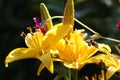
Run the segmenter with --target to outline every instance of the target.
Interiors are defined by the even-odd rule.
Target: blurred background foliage
[[[63,15],[64,5],[65,7],[66,0],[0,0],[0,45],[0,80],[53,80],[53,76],[54,78],[57,73],[56,73],[53,75],[51,75],[51,73],[45,69],[42,72],[40,76],[36,76],[36,72],[38,67],[40,63],[38,60],[32,59],[22,60],[11,63],[8,68],[5,67],[4,62],[5,58],[12,49],[19,47],[26,47],[25,42],[24,44],[24,39],[19,36],[22,31],[23,31],[27,32],[26,27],[30,26],[34,26],[33,19],[34,16],[36,16],[40,17],[40,13],[39,4],[42,2],[44,2],[47,6],[51,15],[52,16],[59,15]],[[119,5],[118,0],[75,0],[75,17],[91,28],[98,32],[102,35],[113,38],[120,39],[120,32],[116,27],[116,22],[120,20],[120,9]],[[91,66],[90,68],[85,66],[79,73],[79,74],[82,79],[82,75],[88,75],[88,73],[92,73],[92,74],[99,68],[93,68],[94,63],[93,65],[88,65]],[[119,43],[116,43],[105,40],[100,39],[99,42],[103,42],[108,44],[112,46],[113,52],[118,53],[113,46]],[[76,23],[75,24],[75,28],[82,29],[80,28],[84,28]],[[118,80],[118,78],[114,76],[110,79],[113,80]],[[55,23],[60,21],[58,20],[53,20]],[[89,35],[93,34],[92,33],[88,31]]]

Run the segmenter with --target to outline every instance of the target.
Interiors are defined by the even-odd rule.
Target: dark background
[[[23,31],[27,32],[26,31],[26,27],[30,26],[34,26],[33,19],[33,17],[37,16],[40,17],[40,13],[39,4],[42,2],[44,2],[47,6],[51,15],[52,16],[59,15],[63,15],[64,6],[66,1],[67,0],[0,0],[0,80],[53,80],[56,74],[55,72],[55,75],[51,75],[51,73],[45,69],[42,72],[40,76],[36,76],[36,72],[38,67],[40,63],[38,60],[34,59],[29,59],[17,61],[10,64],[8,68],[6,68],[4,64],[5,58],[12,49],[19,47],[26,47],[25,42],[24,44],[24,39],[20,37],[20,33]],[[120,9],[119,5],[118,0],[75,0],[75,17],[87,25],[88,25],[93,29],[103,35],[109,37],[120,39],[120,33],[119,29],[116,28],[116,24],[120,19]],[[80,73],[79,71],[80,77],[82,74],[86,74],[86,72],[95,72],[97,68],[93,68],[91,69],[92,66],[90,64],[90,68],[86,67],[82,69]],[[113,46],[119,43],[112,42],[105,40],[99,40],[99,42],[103,42],[108,44],[112,46],[113,52],[117,52]],[[76,23],[75,23],[75,28],[84,28]],[[112,80],[118,80],[118,78],[114,76],[110,79]],[[55,23],[59,21],[58,20],[54,20]],[[88,32],[91,36],[92,33],[88,31]],[[85,73],[83,72],[86,71]],[[109,3],[110,1],[110,5]]]

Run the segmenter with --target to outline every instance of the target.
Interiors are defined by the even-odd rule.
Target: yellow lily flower
[[[106,75],[106,79],[109,80],[115,72],[120,72],[120,57],[117,55],[113,54],[107,55],[109,54],[100,54],[98,55],[93,57],[86,62],[90,63],[94,63],[92,62],[97,63],[99,63],[101,60],[104,64],[105,62],[105,65],[107,69]]]
[[[38,69],[38,71],[37,75],[40,75],[41,70],[45,67],[46,67],[52,74],[54,70],[53,69],[53,60],[51,58],[50,50],[61,38],[65,37],[67,33],[71,31],[73,29],[74,21],[74,7],[73,0],[67,0],[67,1],[64,13],[64,17],[62,23],[57,24],[53,26],[52,23],[51,19],[50,21],[49,19],[47,23],[46,23],[41,26],[37,20],[36,19],[35,17],[34,21],[36,24],[36,28],[38,28],[34,31],[36,32],[32,32],[30,29],[30,34],[29,32],[26,36],[25,34],[25,42],[28,48],[17,48],[11,51],[8,55],[5,60],[5,64],[7,68],[8,64],[12,62],[17,60],[31,58],[35,58],[41,61],[42,62]],[[40,9],[41,7],[41,13],[42,19],[43,21],[51,18],[47,9],[45,5],[42,2]]]
[[[89,47],[88,43],[85,42],[85,33],[81,33],[85,30],[75,30],[74,32],[70,33],[70,35],[66,37],[64,38],[66,39],[62,39],[56,44],[55,49],[56,50],[58,50],[58,56],[59,56],[61,60],[64,64],[66,67],[76,69],[80,69],[85,65],[84,62],[86,60],[89,58],[99,50],[95,47],[91,45]]]
[[[43,40],[43,47],[45,50],[49,47],[47,46],[50,45],[52,46],[56,44],[57,41],[58,43],[58,39],[59,40],[65,36],[68,34],[66,33],[69,33],[72,29],[73,31],[74,21],[74,5],[73,0],[67,0],[67,1],[64,12],[64,17],[62,23],[59,23],[54,26],[53,29],[46,33],[46,35]],[[54,40],[54,44],[53,42]]]

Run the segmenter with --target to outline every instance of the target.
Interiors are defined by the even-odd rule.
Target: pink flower
[[[119,30],[120,28],[120,22],[119,20],[116,24],[116,26]]]
[[[44,29],[44,25],[43,27],[39,22],[39,18],[38,17],[34,17],[33,19],[35,24],[35,26],[38,30],[39,28],[44,35],[46,32],[45,27]]]

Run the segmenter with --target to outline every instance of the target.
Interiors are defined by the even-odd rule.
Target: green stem
[[[89,27],[81,22],[79,20],[75,19],[76,22],[81,25],[88,30],[97,35],[99,35],[99,38],[102,38],[110,41],[117,42],[118,42],[119,44],[120,40],[115,39],[102,36],[100,34]]]
[[[82,25],[82,26],[90,31],[95,34],[99,34],[98,33],[86,25],[84,24],[80,21],[75,18],[74,19],[78,24]],[[65,17],[63,16],[54,16],[46,20],[43,24],[47,24],[45,23],[52,19],[59,18],[63,19]]]
[[[69,67],[68,72],[68,79],[71,80],[71,69]]]
[[[76,70],[75,73],[75,80],[78,80],[78,70]]]
[[[65,68],[61,62],[62,71],[64,78],[64,80],[68,80],[68,77],[67,77]]]
[[[101,38],[111,41],[120,43],[120,40],[115,39],[106,37],[101,37]]]
[[[82,26],[88,30],[95,34],[99,34],[98,33],[83,23],[75,18],[74,19],[75,21]]]
[[[102,36],[97,32],[92,29],[86,25],[84,24],[80,21],[76,19],[75,20],[76,22],[81,25],[88,30],[97,35],[99,35],[99,37],[110,41],[117,42],[118,42],[119,44],[120,40],[115,39]]]
[[[88,30],[93,33],[101,36],[100,38],[105,39],[110,41],[117,42],[118,42],[119,44],[120,40],[110,38],[102,36],[97,32],[92,29],[91,28],[80,21],[78,19],[74,18],[75,21],[82,26]],[[54,16],[50,18],[45,21],[44,21],[42,25],[45,24],[50,20],[58,18],[59,20],[59,18],[62,19],[65,17],[63,16]]]

